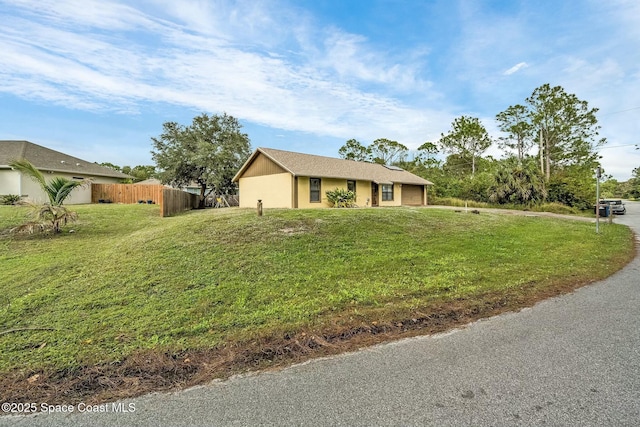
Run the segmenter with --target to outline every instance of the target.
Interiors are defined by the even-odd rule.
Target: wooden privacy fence
[[[164,187],[161,185],[144,185],[122,184],[92,184],[92,203],[112,203],[135,204],[140,202],[158,204],[162,204],[162,192]]]
[[[162,217],[169,216],[186,210],[190,210],[198,207],[199,200],[199,196],[176,189],[167,188],[161,185],[108,184],[92,184],[92,203],[112,203],[135,204],[143,203],[160,205]]]
[[[161,216],[169,216],[184,211],[198,208],[199,204],[199,195],[194,194],[179,190],[176,189],[164,188],[162,192],[161,212]]]

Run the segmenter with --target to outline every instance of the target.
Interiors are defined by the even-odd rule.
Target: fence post
[[[257,214],[258,216],[262,216],[263,214],[263,210],[262,201],[263,200],[259,199],[257,205]]]

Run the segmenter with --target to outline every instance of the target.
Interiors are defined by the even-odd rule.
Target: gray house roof
[[[122,179],[131,178],[127,174],[93,163],[26,141],[0,140],[0,168],[9,168],[8,164],[15,160],[25,159],[32,163],[37,168],[42,171],[46,171],[77,174],[83,176],[95,176],[110,177]]]
[[[145,180],[134,183],[134,185],[163,185],[161,181],[162,180],[160,180],[156,178],[150,178]]]
[[[258,148],[254,152],[236,175],[234,181],[238,180],[255,158],[261,153],[290,173],[295,176],[303,176],[325,178],[331,178],[372,181],[378,183],[398,183],[420,185],[432,185],[431,182],[402,169],[378,164],[313,155],[267,148]]]

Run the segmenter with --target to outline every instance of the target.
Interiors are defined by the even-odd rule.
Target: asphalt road
[[[0,417],[0,425],[53,426],[107,425],[111,426],[206,425],[235,426],[255,425],[344,426],[410,425],[423,426],[640,426],[640,259],[636,260],[614,276],[568,295],[544,301],[529,309],[484,320],[446,334],[408,339],[330,358],[316,360],[279,371],[241,376],[180,392],[150,395],[95,409],[107,412],[86,412],[86,408],[75,407],[72,414],[42,414],[24,417]],[[640,235],[640,204],[627,203],[628,214],[615,220],[632,226]]]

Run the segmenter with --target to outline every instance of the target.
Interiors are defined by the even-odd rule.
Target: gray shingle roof
[[[398,168],[391,169],[383,165],[378,164],[299,153],[268,148],[258,148],[235,176],[234,181],[238,180],[244,171],[260,152],[295,176],[306,176],[313,177],[371,181],[379,183],[399,183],[421,185],[432,185],[430,181]]]
[[[11,161],[25,159],[30,162],[40,170],[58,172],[70,173],[85,176],[97,176],[110,177],[122,179],[131,178],[128,175],[100,165],[93,163],[26,141],[0,140],[0,168],[6,168]]]

